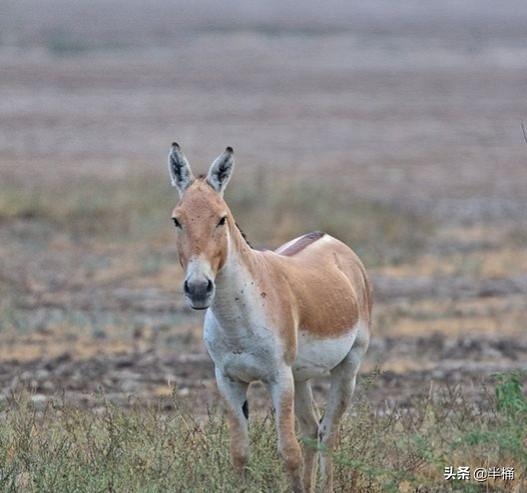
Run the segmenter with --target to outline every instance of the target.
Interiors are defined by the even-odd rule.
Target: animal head
[[[177,143],[173,143],[168,158],[168,165],[171,182],[178,190],[179,200],[172,212],[172,219],[176,228],[176,242],[180,262],[185,272],[183,288],[187,302],[193,309],[205,309],[210,306],[215,292],[215,277],[226,263],[229,246],[229,232],[234,223],[233,217],[223,198],[224,191],[230,179],[234,167],[233,150],[230,146],[212,162],[206,178],[194,178],[188,162]]]

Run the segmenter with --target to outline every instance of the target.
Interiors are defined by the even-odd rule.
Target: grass
[[[0,188],[0,220],[9,221],[20,219],[35,223],[42,223],[53,227],[56,232],[63,232],[78,240],[88,240],[94,237],[98,239],[127,240],[140,234],[147,235],[169,222],[171,207],[169,190],[147,176],[140,175],[125,181],[104,181],[88,178],[58,185],[35,186],[31,187],[14,184],[5,185]]]
[[[322,230],[340,239],[354,248],[368,266],[399,263],[413,258],[423,251],[427,240],[434,230],[433,224],[425,218],[418,217],[406,211],[396,210],[382,203],[353,196],[345,179],[338,182],[314,180],[288,180],[283,178],[276,182],[261,180],[232,189],[227,198],[239,223],[247,231],[249,238],[260,244],[270,243],[274,246],[307,232],[315,230]]]
[[[199,418],[184,410],[168,416],[158,408],[123,410],[103,401],[97,411],[90,411],[68,407],[58,399],[42,408],[27,395],[13,397],[3,403],[0,431],[0,485],[4,491],[72,492],[97,491],[130,492],[182,491],[191,492],[220,491],[287,492],[287,482],[276,452],[276,441],[271,416],[251,418],[251,435],[252,451],[247,484],[241,485],[233,474],[228,455],[228,435],[223,415],[215,410],[205,417]],[[375,377],[361,381],[366,391],[342,427],[339,447],[335,455],[335,492],[441,492],[514,491],[525,491],[527,468],[527,400],[521,389],[522,374],[496,375],[495,394],[490,396],[490,409],[484,412],[475,409],[463,397],[461,389],[445,389],[415,403],[411,410],[393,409],[388,414],[375,411],[364,396]],[[515,480],[509,483],[499,479],[483,483],[472,481],[446,481],[443,477],[444,466],[510,466],[515,468]]]
[[[413,258],[422,251],[434,228],[431,222],[404,211],[398,211],[381,203],[351,196],[347,183],[320,183],[320,179],[314,180],[303,178],[292,180],[283,179],[277,182],[262,180],[255,174],[241,178],[244,182],[235,184],[228,190],[226,198],[238,222],[254,245],[273,247],[309,231],[321,230],[333,235],[352,246],[368,266],[399,263]],[[0,221],[24,220],[32,223],[47,224],[56,231],[66,233],[75,240],[100,240],[126,242],[139,239],[146,244],[161,236],[168,239],[171,232],[170,213],[176,201],[176,195],[158,175],[135,175],[124,180],[102,181],[88,178],[65,185],[28,188],[14,184],[0,185]]]

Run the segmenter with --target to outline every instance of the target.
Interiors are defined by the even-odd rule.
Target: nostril
[[[213,289],[213,284],[211,280],[209,278],[207,285],[207,293],[210,293]]]
[[[189,292],[189,285],[187,280],[185,280],[184,283],[184,292],[188,294]]]

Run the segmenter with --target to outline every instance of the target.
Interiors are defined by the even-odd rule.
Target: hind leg
[[[356,378],[360,364],[367,349],[369,341],[369,334],[366,328],[362,328],[359,332],[352,348],[343,361],[331,371],[331,383],[326,411],[319,427],[319,441],[322,447],[322,452],[320,458],[320,466],[322,478],[323,491],[328,493],[333,491],[333,477],[331,453],[338,436],[338,427],[342,416],[349,406],[355,387]]]
[[[313,491],[316,481],[317,438],[318,430],[318,414],[315,407],[312,395],[311,386],[309,381],[295,382],[295,411],[302,436],[308,441],[303,445],[304,468],[304,486],[307,493],[311,493]]]

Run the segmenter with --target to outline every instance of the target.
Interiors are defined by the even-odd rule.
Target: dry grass
[[[377,305],[376,310],[376,321],[374,325],[376,333],[381,336],[428,335],[438,332],[453,337],[464,335],[482,336],[486,334],[494,334],[498,332],[503,336],[517,336],[522,334],[525,329],[525,301],[523,295],[504,298],[491,298],[460,300],[439,300],[435,299],[415,300],[402,300],[396,303]]]
[[[85,491],[185,491],[189,492],[288,491],[287,482],[277,452],[272,416],[251,416],[252,453],[247,483],[243,486],[233,475],[228,454],[228,437],[225,421],[215,409],[206,418],[198,418],[190,410],[181,409],[169,416],[153,404],[148,408],[123,410],[108,403],[100,396],[100,406],[93,412],[70,407],[58,398],[43,407],[29,395],[18,394],[3,402],[0,429],[0,483],[5,491],[49,491],[58,492]],[[336,456],[336,492],[428,492],[525,491],[527,467],[527,401],[521,391],[519,375],[497,375],[495,390],[488,395],[490,409],[484,412],[476,409],[464,397],[460,388],[447,388],[431,391],[428,397],[419,400],[411,411],[393,408],[380,413],[362,397],[342,427],[339,447]],[[474,481],[446,481],[443,477],[444,466],[509,466],[515,468],[515,479],[512,483],[500,480],[479,484]],[[375,375],[369,380],[363,380],[361,392],[374,383]]]
[[[324,183],[303,179],[288,180],[281,177],[279,181],[260,181],[257,175],[251,175],[227,192],[227,200],[238,222],[254,245],[274,247],[294,237],[313,230],[322,230],[339,238],[351,245],[368,265],[395,264],[412,259],[422,251],[427,239],[434,232],[433,223],[408,212],[398,211],[379,202],[352,197],[345,182],[334,183],[329,179]],[[106,182],[90,179],[70,183],[67,188],[61,187],[30,188],[12,185],[0,188],[0,221],[26,220],[43,223],[77,241],[95,240],[121,244],[139,239],[143,242],[170,242],[170,212],[176,200],[173,191],[156,175],[135,175],[123,180],[110,180]]]

